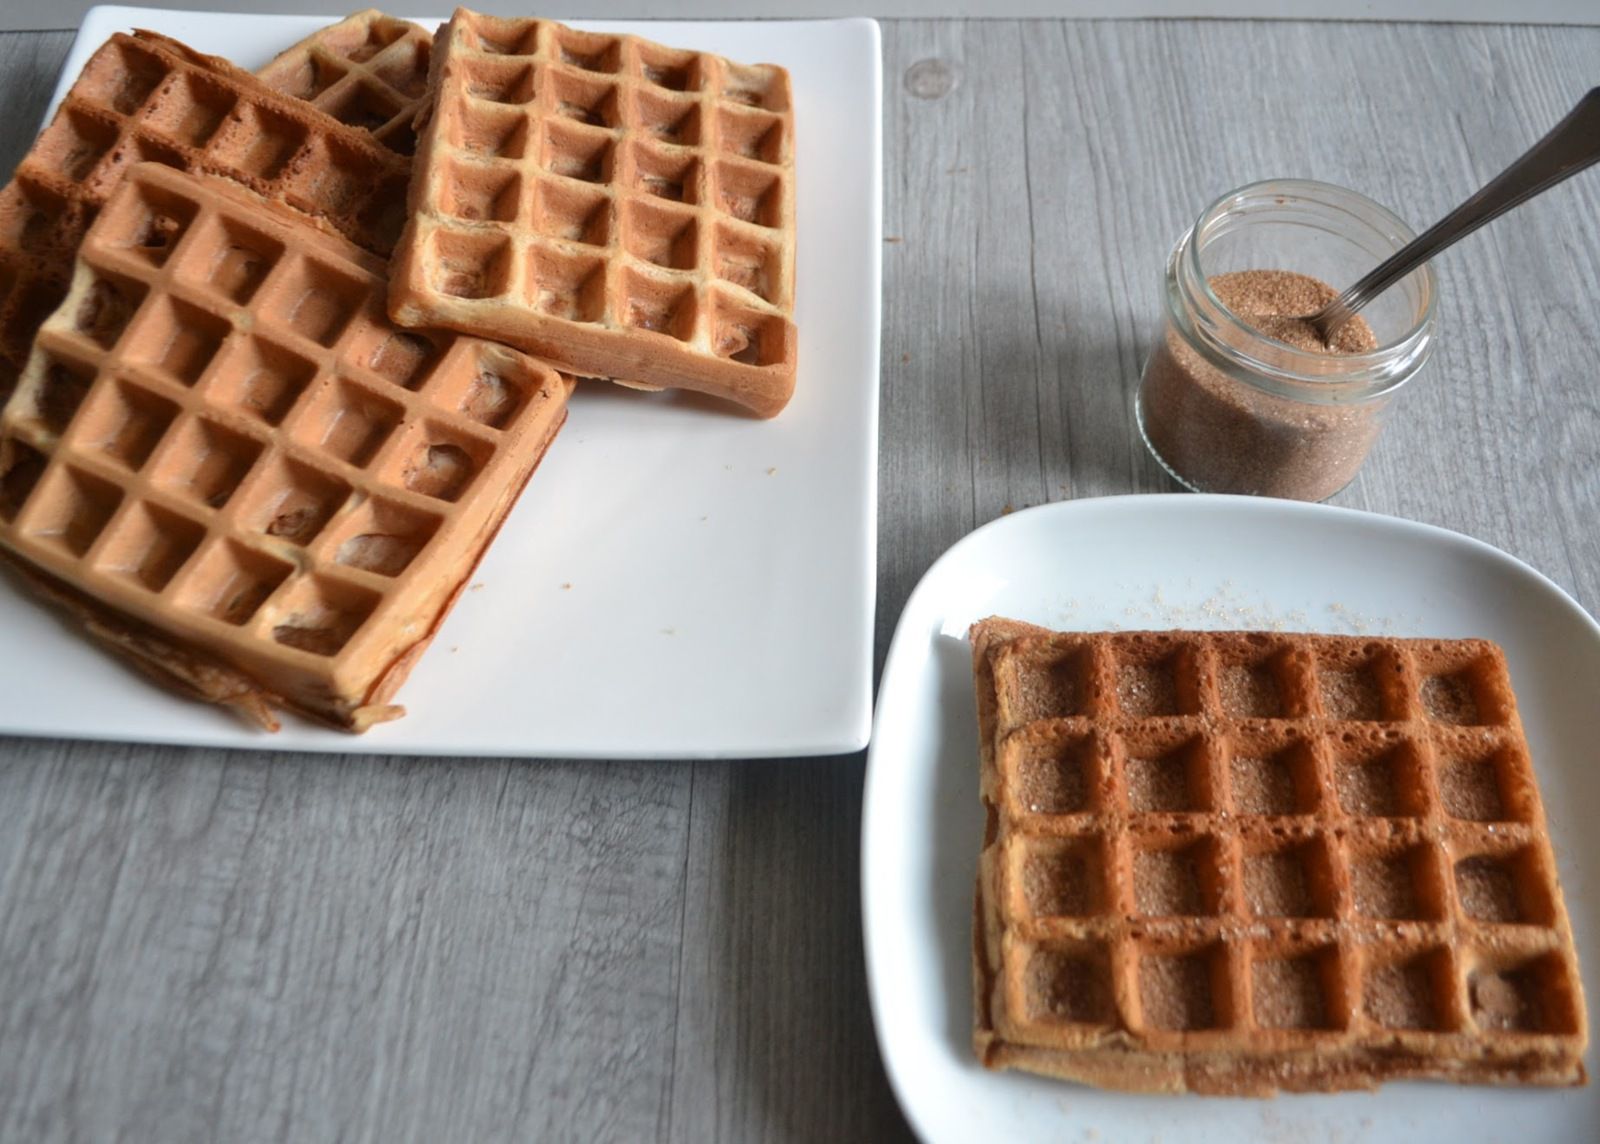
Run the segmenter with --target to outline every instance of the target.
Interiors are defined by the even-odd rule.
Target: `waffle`
[[[428,643],[563,420],[571,380],[508,348],[471,338],[397,330],[386,318],[383,260],[228,181],[139,163],[131,167],[83,240],[67,300],[43,325],[13,398],[0,413],[0,553],[84,620],[90,630],[163,679],[275,727],[271,707],[284,706],[354,732],[402,713],[387,701]]]
[[[344,126],[305,104],[270,90],[226,61],[202,55],[155,33],[117,34],[93,54],[53,118],[0,192],[0,402],[8,395],[29,352],[36,329],[64,298],[78,244],[88,225],[134,163],[144,160],[229,177],[271,199],[286,202],[331,226],[368,250],[387,255],[400,231],[409,163],[360,131]]]
[[[544,20],[490,18],[459,9],[436,37],[431,116],[419,142],[406,227],[392,266],[390,315],[402,325],[440,325],[514,344],[571,372],[645,388],[686,388],[739,402],[762,416],[774,416],[788,402],[795,382],[793,117],[788,72],[771,65],[745,67],[715,56],[667,48],[634,37],[587,34]]]
[[[425,105],[432,34],[410,22],[367,8],[317,32],[283,52],[256,74],[259,79],[274,90],[309,102],[343,123],[365,129],[390,148],[407,156],[415,150],[414,122]]]
[[[1280,1090],[1361,1090],[1395,1078],[1550,1085],[1583,1084],[1586,1018],[1573,940],[1505,662],[1491,642],[1242,633],[1059,634],[994,618],[972,629],[986,827],[978,884],[975,947],[975,1048],[980,1060],[1119,1090],[1264,1095]]]

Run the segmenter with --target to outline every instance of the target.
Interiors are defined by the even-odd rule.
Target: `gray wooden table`
[[[0,740],[0,1139],[291,1140],[891,1140],[907,1135],[877,1057],[862,966],[857,853],[863,760],[593,764],[312,757]],[[1006,510],[1069,497],[1173,489],[1137,442],[1128,407],[1155,314],[1161,262],[1174,237],[1216,193],[1263,176],[1312,176],[1355,187],[1426,224],[1508,160],[1600,78],[1600,29],[1201,23],[908,22],[886,25],[886,221],[878,642],[881,650],[917,577],[952,541]],[[1439,352],[1361,478],[1338,502],[1460,529],[1523,556],[1594,610],[1600,603],[1600,220],[1600,174],[1587,175],[1443,257]],[[71,37],[14,33],[0,37],[0,171],[25,149]],[[915,61],[945,63],[946,94],[914,97],[901,79]]]

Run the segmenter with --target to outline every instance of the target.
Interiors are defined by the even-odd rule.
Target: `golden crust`
[[[634,37],[586,33],[546,20],[490,17],[460,9],[438,34],[409,198],[408,222],[393,259],[389,314],[402,325],[446,327],[515,345],[574,375],[612,380],[634,388],[686,388],[739,403],[764,418],[786,406],[795,385],[799,336],[794,320],[795,235],[794,118],[788,72],[773,65],[743,66],[713,55],[669,48]]]

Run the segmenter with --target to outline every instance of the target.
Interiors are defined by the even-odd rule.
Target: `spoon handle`
[[[1600,160],[1600,86],[1589,91],[1567,116],[1506,169],[1441,220],[1368,273],[1310,320],[1325,340],[1360,309],[1416,267],[1500,215]]]

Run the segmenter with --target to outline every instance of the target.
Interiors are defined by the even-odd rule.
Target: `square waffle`
[[[255,74],[269,88],[311,103],[342,123],[370,131],[375,138],[401,154],[411,155],[416,145],[414,122],[425,103],[433,34],[413,23],[387,15],[375,9],[365,9],[320,30],[286,50]]]
[[[392,264],[391,316],[402,325],[440,325],[517,345],[571,372],[645,388],[682,387],[733,400],[766,417],[780,412],[794,390],[797,340],[793,314],[795,242],[793,113],[788,73],[775,65],[742,66],[712,55],[668,48],[633,37],[583,33],[543,19],[496,19],[459,9],[436,38],[432,115],[418,146],[406,228]]]
[[[1388,1079],[1423,1077],[1470,1083],[1583,1084],[1586,1019],[1576,953],[1504,657],[1490,642],[1249,633],[1062,634],[994,618],[972,628],[980,727],[981,788],[988,821],[979,869],[975,943],[975,1051],[988,1068],[1018,1068],[1119,1090],[1264,1095],[1277,1091],[1371,1088]]]
[[[387,255],[400,231],[410,164],[362,131],[341,124],[300,101],[273,91],[226,61],[202,55],[155,33],[117,34],[93,54],[53,118],[0,192],[0,402],[11,391],[41,321],[63,300],[82,233],[134,163],[149,159],[177,168],[225,176],[321,220],[368,250]]]
[[[84,237],[67,300],[43,325],[16,391],[0,414],[0,553],[83,619],[94,633],[163,679],[275,727],[270,707],[280,704],[354,732],[403,713],[387,701],[430,641],[565,417],[570,380],[511,349],[467,337],[397,330],[386,317],[383,260],[228,181],[140,163],[129,169]]]

